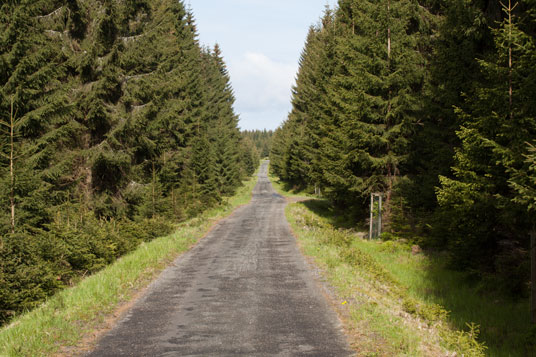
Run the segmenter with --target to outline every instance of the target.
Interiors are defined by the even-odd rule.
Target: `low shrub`
[[[47,230],[38,230],[6,235],[0,246],[0,324],[5,323],[21,312],[33,309],[60,289],[73,285],[85,276],[97,272],[125,254],[134,250],[143,242],[148,242],[158,237],[172,233],[173,225],[161,218],[145,219],[138,221],[113,221],[99,220],[93,217],[85,217],[82,221],[75,224],[66,225],[54,224],[50,225]]]

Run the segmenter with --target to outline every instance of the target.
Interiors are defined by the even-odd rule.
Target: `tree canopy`
[[[480,276],[493,275],[504,289],[521,296],[527,293],[529,233],[534,230],[534,149],[536,137],[536,116],[533,103],[536,97],[534,2],[528,1],[503,3],[454,1],[443,3],[434,1],[392,0],[370,1],[340,0],[335,10],[327,9],[321,21],[310,29],[301,60],[288,118],[275,132],[271,154],[271,170],[284,181],[326,196],[353,221],[365,221],[371,193],[382,193],[386,202],[383,224],[388,236],[397,235],[412,239],[422,245],[448,250],[453,267],[479,272]]]
[[[232,194],[244,178],[255,171],[258,161],[256,150],[249,141],[242,139],[233,107],[234,96],[220,47],[202,48],[197,39],[197,30],[193,16],[182,1],[162,0],[95,1],[81,0],[16,0],[0,4],[0,120],[3,124],[1,133],[0,186],[2,209],[0,224],[0,321],[5,321],[18,312],[36,305],[57,289],[71,284],[80,276],[99,269],[144,241],[169,231],[172,223],[192,216]]]

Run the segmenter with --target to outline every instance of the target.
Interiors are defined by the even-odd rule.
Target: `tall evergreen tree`
[[[426,36],[424,21],[427,12],[413,3],[402,1],[368,2],[340,1],[336,17],[339,30],[335,55],[339,61],[328,86],[331,115],[320,123],[325,126],[322,147],[325,157],[321,159],[327,191],[332,190],[336,198],[346,205],[360,205],[370,192],[385,192],[388,208],[397,176],[404,174],[403,167],[408,157],[408,142],[421,107],[420,100],[424,86],[425,56],[420,50],[421,36]]]
[[[2,6],[2,14],[10,19],[2,19],[2,24],[8,26],[2,31],[1,44],[1,76],[3,84],[0,93],[1,120],[8,124],[14,115],[18,127],[15,146],[17,160],[12,160],[14,180],[12,187],[14,191],[14,205],[3,205],[3,208],[19,206],[19,219],[14,219],[30,226],[38,226],[46,222],[47,216],[46,204],[41,197],[51,190],[50,176],[54,176],[54,171],[49,169],[51,159],[57,150],[61,150],[62,144],[69,140],[65,136],[72,135],[78,130],[76,123],[71,123],[65,118],[70,109],[67,103],[66,92],[59,84],[59,80],[64,76],[66,58],[60,50],[60,43],[48,37],[54,35],[46,32],[37,18],[40,9],[46,2],[19,3],[13,2]],[[9,162],[4,162],[5,166],[10,166]]]
[[[529,222],[525,207],[516,203],[516,193],[512,186],[512,175],[517,172],[528,172],[527,143],[532,141],[536,135],[536,111],[528,104],[534,96],[535,84],[531,62],[534,57],[534,38],[522,31],[516,21],[515,4],[503,5],[505,16],[499,28],[492,30],[495,41],[495,52],[480,63],[482,74],[485,80],[476,91],[476,96],[466,99],[469,110],[458,109],[458,113],[463,125],[457,133],[462,145],[456,150],[454,178],[441,177],[442,186],[438,191],[438,198],[443,207],[452,212],[450,220],[452,235],[449,240],[455,261],[462,266],[483,267],[489,270],[515,269],[501,264],[517,245],[527,246]],[[515,278],[507,277],[512,289],[521,289],[525,280],[517,273]]]
[[[218,190],[220,194],[231,194],[240,183],[238,158],[239,156],[239,148],[240,134],[238,128],[238,117],[234,114],[233,105],[235,100],[230,83],[229,75],[222,57],[220,47],[216,44],[213,51],[208,51],[205,55],[205,62],[206,68],[205,72],[207,84],[207,97],[210,126],[210,131],[213,142],[215,158],[215,171]]]
[[[0,201],[2,205],[0,227],[0,321],[5,321],[21,310],[37,305],[45,298],[81,275],[96,271],[144,241],[169,232],[172,219],[183,219],[219,202],[222,195],[232,193],[245,173],[252,173],[257,160],[254,148],[241,141],[232,104],[234,98],[220,50],[204,54],[198,42],[194,18],[182,1],[164,0],[91,1],[87,0],[18,0],[1,3],[0,8],[0,120],[7,131],[0,136]],[[14,230],[11,217],[15,207]]]

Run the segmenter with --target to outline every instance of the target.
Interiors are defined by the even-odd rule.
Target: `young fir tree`
[[[503,4],[504,18],[499,27],[492,31],[495,42],[495,52],[480,63],[483,81],[475,96],[466,98],[468,110],[458,109],[458,114],[463,124],[457,133],[462,145],[456,151],[454,170],[455,178],[441,177],[441,186],[438,190],[438,199],[441,205],[448,213],[450,228],[449,242],[454,260],[460,267],[476,267],[489,271],[499,272],[510,289],[519,294],[527,278],[522,272],[523,261],[514,257],[518,246],[527,246],[528,231],[530,227],[530,220],[525,206],[516,203],[517,194],[512,185],[512,178],[518,172],[528,172],[527,153],[527,142],[532,141],[536,134],[536,111],[529,103],[534,96],[534,39],[520,29],[514,3]]]

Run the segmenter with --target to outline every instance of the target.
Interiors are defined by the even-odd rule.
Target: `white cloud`
[[[237,113],[242,114],[243,120],[248,120],[247,115],[248,117],[254,113],[269,112],[277,110],[283,113],[287,113],[290,107],[291,88],[294,83],[294,79],[297,69],[297,65],[276,61],[261,53],[251,52],[247,52],[237,60],[229,62],[229,69],[233,86],[237,98],[236,107]],[[286,118],[273,118],[276,120],[281,121]]]
[[[310,25],[319,21],[326,3],[335,4],[336,0],[224,0],[220,1],[208,0],[188,0],[192,7],[198,24],[201,43],[211,46],[218,41],[222,49],[231,77],[236,96],[235,110],[241,117],[240,126],[245,129],[262,128],[275,129],[286,117],[291,108],[290,99],[291,90],[298,66],[298,60]]]

